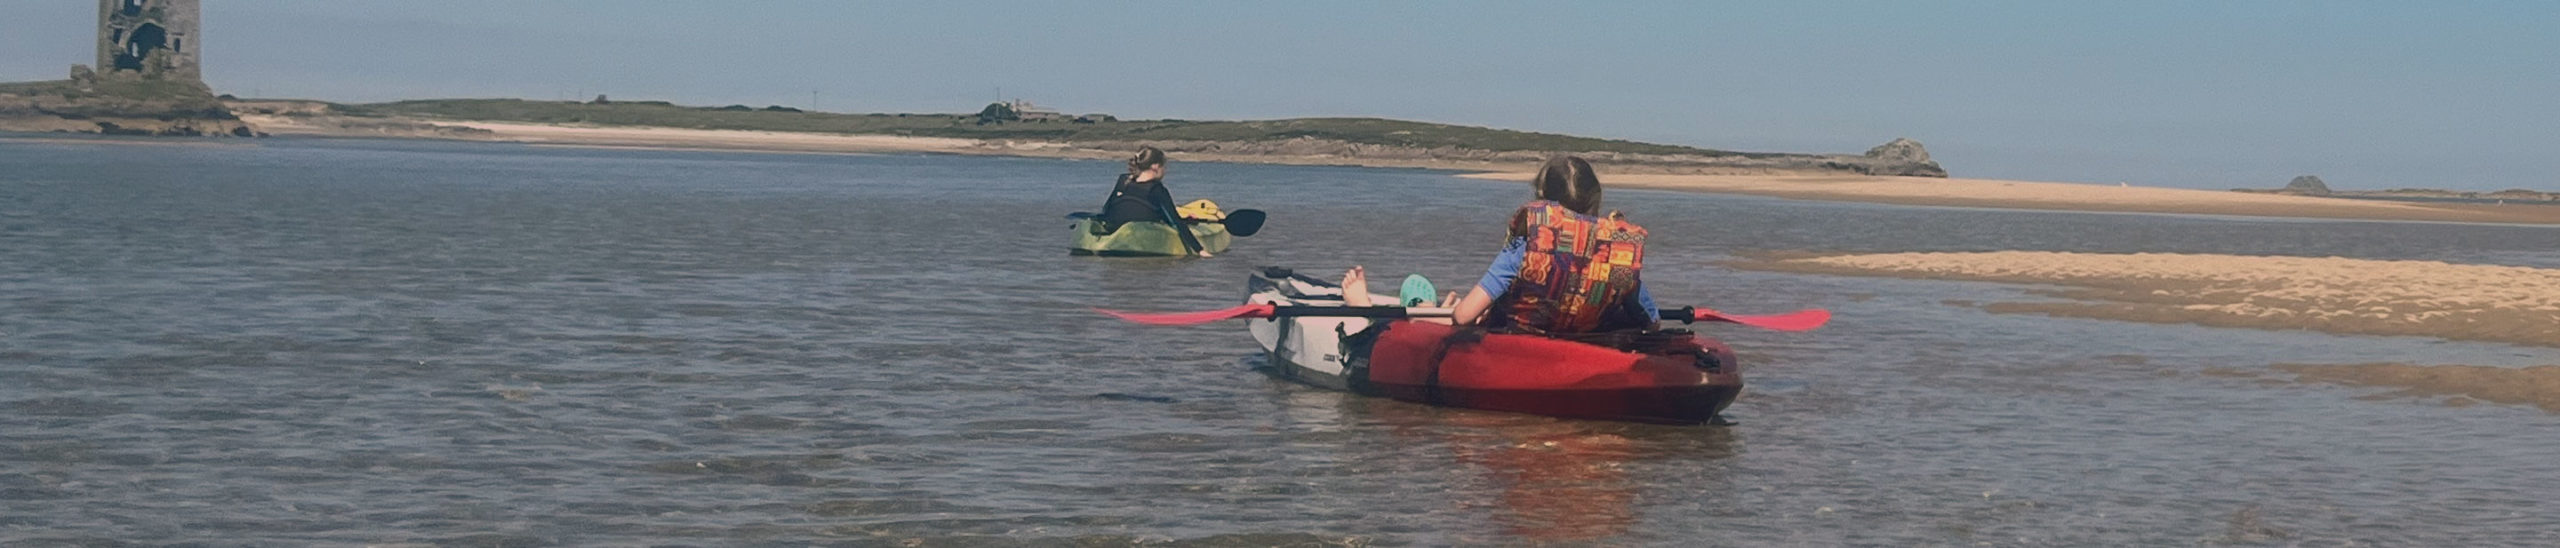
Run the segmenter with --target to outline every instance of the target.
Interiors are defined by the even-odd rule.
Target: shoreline
[[[2398,202],[2170,188],[1956,178],[1814,174],[1778,169],[1731,168],[1720,174],[1663,173],[1667,167],[1619,164],[1605,166],[1611,185],[1645,189],[1861,203],[2056,211],[2211,215],[2348,220],[2560,225],[2560,207],[2546,204],[2475,204]],[[1120,152],[1060,142],[631,126],[615,126],[244,114],[242,119],[273,135],[497,141],[553,146],[583,146],[680,150],[858,154],[917,153],[1116,160]],[[1534,163],[1452,159],[1358,157],[1324,154],[1223,153],[1211,151],[1177,151],[1183,161],[1446,170],[1471,179],[1525,180]]]
[[[929,137],[628,126],[575,125],[485,121],[393,120],[248,114],[241,117],[271,135],[286,136],[459,140],[524,143],[541,146],[708,151],[840,154],[914,153],[1109,160],[1121,160],[1124,153],[1056,142]],[[1337,156],[1174,152],[1185,161],[1352,167],[1427,169],[1468,172],[1521,170],[1530,165],[1510,162],[1341,157]]]
[[[1630,188],[1772,197],[1790,199],[1924,206],[1991,208],[1995,209],[2153,214],[2174,214],[2379,221],[2482,223],[2522,225],[2560,225],[2560,207],[2548,204],[2480,204],[2399,202],[2155,187],[1980,179],[1860,176],[1736,175],[1685,175],[1624,173],[1603,175],[1610,185]],[[1492,180],[1526,180],[1530,175],[1524,172],[1471,173],[1461,177]]]
[[[0,130],[0,142],[69,145],[100,145],[156,147],[207,147],[234,148],[255,146],[254,142],[241,139],[213,140],[208,139],[172,140],[156,136],[105,135],[89,134],[73,134],[81,137],[65,137],[63,133],[37,132],[21,132]]]
[[[1879,253],[1745,259],[1724,263],[1730,268],[1791,273],[2007,283],[2056,287],[2028,290],[2031,300],[1964,304],[1995,313],[2278,330],[2299,329],[2346,335],[2415,336],[2548,347],[2560,346],[2560,269],[2447,263],[2438,261],[2161,253],[2095,253],[2028,251]]]

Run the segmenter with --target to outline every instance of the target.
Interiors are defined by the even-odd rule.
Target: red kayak
[[[1676,424],[1720,423],[1718,414],[1738,396],[1743,385],[1733,352],[1718,340],[1681,331],[1666,331],[1612,341],[1632,349],[1531,335],[1489,334],[1425,321],[1389,320],[1380,325],[1365,317],[1307,317],[1250,319],[1250,328],[1272,357],[1272,375],[1325,388],[1441,406],[1515,412],[1569,418]],[[1340,288],[1274,268],[1249,279],[1248,302],[1281,305],[1340,305]],[[1392,297],[1380,296],[1377,302],[1393,302]]]

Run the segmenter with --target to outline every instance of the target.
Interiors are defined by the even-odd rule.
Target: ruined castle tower
[[[198,0],[100,0],[97,57],[97,71],[102,74],[124,72],[138,73],[142,77],[200,81],[198,32],[200,11]]]

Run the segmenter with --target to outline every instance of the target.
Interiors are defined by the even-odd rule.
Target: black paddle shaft
[[[1413,308],[1378,306],[1366,307],[1301,305],[1273,306],[1271,318],[1307,317],[1354,317],[1392,319],[1431,317],[1450,317],[1454,311],[1446,308]],[[1697,321],[1694,307],[1684,307],[1680,309],[1658,311],[1659,319],[1666,321],[1678,321],[1685,324]]]
[[[1275,307],[1273,317],[1325,316],[1334,317],[1399,318],[1448,316],[1446,309],[1425,309],[1440,312],[1436,314],[1413,315],[1406,308],[1292,305]],[[1288,267],[1262,267],[1262,276],[1267,278],[1299,280],[1320,287],[1340,287],[1332,282],[1296,273]],[[1690,323],[1697,321],[1696,309],[1693,305],[1677,309],[1656,311],[1660,320],[1675,321]]]
[[[1367,307],[1303,305],[1274,306],[1271,314],[1273,318],[1296,317],[1354,317],[1395,319],[1421,317],[1448,317],[1452,311],[1446,308]],[[1684,307],[1680,309],[1658,311],[1659,319],[1686,323],[1694,321],[1696,316],[1694,307]]]
[[[1272,318],[1297,317],[1355,317],[1396,319],[1418,317],[1448,316],[1446,309],[1411,309],[1400,307],[1365,307],[1343,306],[1290,305],[1273,307]],[[1413,314],[1417,310],[1436,310],[1439,314]]]

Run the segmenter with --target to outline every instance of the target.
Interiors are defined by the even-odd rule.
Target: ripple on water
[[[717,428],[725,430],[764,431],[782,431],[799,429],[806,425],[809,421],[775,416],[750,414],[722,419],[715,422]]]
[[[6,405],[13,412],[30,415],[60,417],[100,417],[131,412],[132,406],[117,402],[86,398],[72,397],[46,397],[12,401]]]
[[[2319,545],[2552,545],[2560,447],[2544,413],[2365,403],[2301,385],[2265,362],[2547,364],[2532,348],[1986,313],[1982,306],[2032,297],[2016,285],[1732,270],[1712,262],[1762,249],[2135,251],[2444,260],[2550,253],[2548,230],[1936,210],[1629,191],[1621,205],[1655,231],[1662,267],[1646,273],[1658,298],[1743,312],[1829,307],[1838,319],[1811,334],[1694,325],[1735,345],[1753,380],[1727,429],[1613,425],[1436,408],[1315,390],[1249,372],[1258,350],[1236,325],[1140,329],[1099,318],[1088,306],[1180,311],[1233,303],[1242,273],[1258,264],[1474,278],[1520,189],[1415,171],[1188,164],[1175,192],[1270,208],[1269,234],[1215,260],[1100,260],[1061,254],[1056,214],[1091,207],[1108,162],[895,156],[854,157],[535,149],[480,144],[286,140],[255,147],[151,156],[0,144],[0,200],[11,229],[0,235],[0,545],[1200,545],[2158,545],[2234,542]]]
[[[840,517],[908,516],[934,514],[969,514],[998,513],[997,508],[956,504],[941,501],[916,499],[844,499],[824,501],[803,506],[803,510],[811,515]]]

